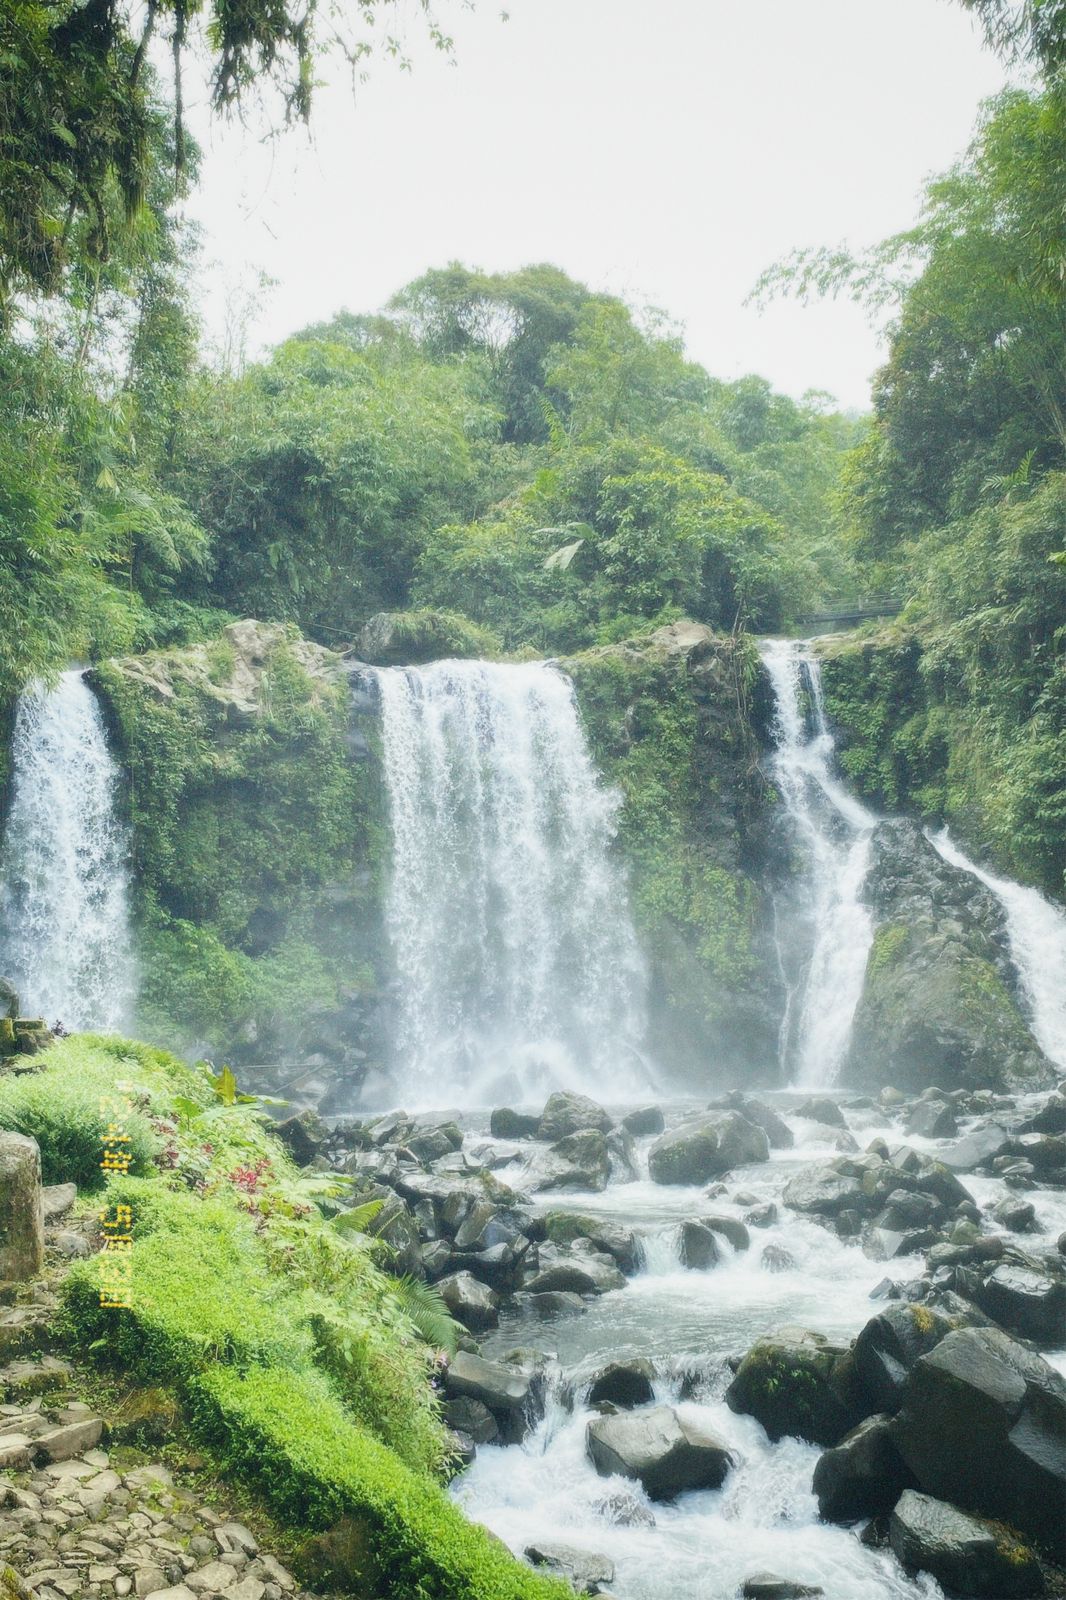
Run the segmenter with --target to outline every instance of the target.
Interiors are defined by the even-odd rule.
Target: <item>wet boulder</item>
[[[593,1254],[566,1253],[553,1246],[541,1247],[537,1271],[524,1282],[523,1287],[531,1293],[562,1292],[596,1295],[625,1287],[626,1279],[611,1258]]]
[[[565,1544],[543,1541],[526,1546],[524,1554],[530,1564],[567,1580],[578,1595],[596,1596],[603,1592],[603,1585],[612,1583],[616,1569],[609,1557]]]
[[[951,1594],[996,1600],[1043,1595],[1046,1591],[1036,1554],[1005,1531],[928,1495],[908,1489],[902,1494],[890,1518],[889,1539],[892,1550],[903,1565],[913,1571],[927,1571]]]
[[[833,1216],[844,1210],[864,1212],[868,1209],[870,1198],[864,1190],[860,1174],[852,1163],[837,1159],[803,1168],[790,1179],[783,1190],[782,1199],[785,1204],[802,1213],[826,1217]]]
[[[318,1155],[324,1151],[329,1138],[329,1130],[313,1110],[305,1110],[278,1123],[272,1130],[286,1147],[298,1167],[305,1167]]]
[[[954,1111],[951,1106],[942,1101],[934,1100],[920,1100],[912,1109],[905,1122],[905,1130],[907,1134],[930,1138],[952,1138],[958,1133],[958,1126]]]
[[[843,1346],[832,1344],[824,1335],[789,1326],[756,1342],[744,1357],[724,1397],[733,1411],[754,1416],[774,1442],[790,1435],[824,1446],[835,1446],[862,1418],[854,1396],[850,1352]]]
[[[0,1281],[23,1282],[36,1276],[42,1268],[44,1247],[40,1150],[34,1139],[15,1132],[0,1132]]]
[[[992,1214],[995,1221],[1010,1232],[1020,1233],[1034,1229],[1036,1218],[1035,1208],[1032,1203],[1010,1195],[996,1205]]]
[[[915,1481],[900,1457],[891,1438],[890,1419],[886,1413],[879,1413],[865,1419],[843,1438],[838,1446],[825,1450],[816,1464],[812,1486],[818,1501],[820,1518],[827,1521],[848,1522],[889,1513],[904,1489],[913,1486]]]
[[[622,1119],[622,1126],[634,1137],[654,1136],[664,1132],[665,1120],[661,1108],[655,1104],[633,1110]]]
[[[588,1454],[600,1476],[620,1475],[640,1482],[651,1500],[668,1500],[685,1491],[720,1487],[735,1460],[726,1444],[708,1429],[680,1417],[670,1406],[657,1406],[653,1408],[592,1419],[586,1434]]]
[[[613,1127],[613,1120],[606,1110],[588,1097],[569,1091],[553,1093],[549,1098],[540,1117],[537,1134],[540,1139],[553,1143],[575,1133],[590,1129],[605,1133]]]
[[[512,1140],[529,1139],[537,1136],[540,1122],[540,1116],[518,1112],[510,1108],[503,1107],[492,1110],[490,1118],[490,1134],[493,1139]]]
[[[483,1402],[468,1395],[458,1395],[446,1400],[442,1409],[445,1422],[455,1432],[466,1436],[476,1444],[486,1444],[498,1439],[499,1429],[493,1414]]]
[[[457,1123],[450,1121],[442,1123],[419,1123],[405,1142],[405,1146],[420,1162],[429,1163],[461,1150],[463,1141],[462,1133]]]
[[[536,1368],[515,1363],[490,1361],[467,1352],[458,1352],[451,1360],[444,1378],[446,1400],[471,1399],[485,1407],[496,1421],[501,1440],[506,1443],[519,1442],[543,1408],[544,1377]]]
[[[821,1587],[805,1585],[794,1580],[783,1578],[768,1572],[760,1572],[749,1576],[744,1581],[740,1592],[743,1600],[806,1600],[810,1597],[822,1596],[825,1592]]]
[[[765,1270],[775,1273],[795,1270],[797,1263],[791,1253],[782,1245],[771,1242],[763,1247],[760,1256],[760,1266]]]
[[[1061,1135],[1066,1134],[1066,1094],[1060,1091],[1050,1096],[1040,1109],[1022,1122],[1015,1131],[1019,1134],[1030,1133],[1056,1134]]]
[[[1052,1346],[1061,1345],[1066,1327],[1066,1277],[1043,1272],[1026,1266],[1003,1261],[975,1285],[973,1297],[980,1308],[1003,1327],[1037,1343]]]
[[[989,1164],[997,1157],[1006,1152],[1010,1141],[1006,1130],[1000,1123],[990,1121],[974,1128],[952,1144],[939,1150],[939,1158],[944,1165],[954,1172],[972,1171]]]
[[[748,1249],[750,1245],[750,1235],[744,1223],[733,1217],[722,1214],[701,1215],[699,1219],[703,1226],[723,1236],[734,1251],[740,1252]]]
[[[590,1405],[606,1403],[628,1410],[653,1403],[654,1395],[653,1389],[654,1371],[651,1363],[641,1358],[613,1362],[596,1374],[589,1387],[588,1400]]]
[[[735,1112],[702,1113],[661,1135],[651,1147],[649,1154],[649,1173],[654,1182],[666,1185],[704,1184],[736,1167],[769,1160],[769,1143],[765,1132]]]
[[[438,1280],[437,1288],[453,1317],[470,1331],[475,1333],[498,1326],[499,1297],[496,1292],[466,1270],[450,1274]]]
[[[524,1179],[525,1185],[533,1193],[570,1189],[599,1192],[607,1187],[610,1169],[610,1157],[605,1137],[601,1131],[589,1128],[567,1135],[533,1158]]]
[[[873,834],[871,863],[862,892],[878,923],[842,1071],[847,1082],[876,1089],[887,1082],[915,1092],[934,1084],[946,1089],[1038,1089],[1055,1084],[1054,1069],[1033,1037],[1010,987],[1009,945],[1003,908],[993,893],[970,874],[944,861],[913,820],[896,819],[880,823]]]
[[[893,1305],[866,1323],[856,1339],[853,1349],[853,1362],[857,1388],[864,1410],[893,1414],[899,1410],[907,1377],[917,1361],[934,1348],[956,1325],[946,1317],[926,1306],[908,1303]]]
[[[718,1238],[711,1228],[696,1220],[686,1220],[680,1226],[678,1236],[678,1252],[682,1266],[692,1270],[707,1270],[718,1265],[722,1258],[721,1246]]]
[[[640,1241],[634,1232],[609,1218],[580,1213],[552,1210],[544,1217],[544,1235],[555,1244],[566,1245],[583,1238],[599,1250],[612,1256],[624,1273],[631,1274],[639,1270],[643,1259]]]
[[[842,1111],[836,1102],[825,1097],[813,1097],[796,1109],[795,1115],[827,1127],[847,1128],[847,1123]]]
[[[556,1290],[521,1295],[520,1299],[529,1306],[539,1321],[546,1322],[561,1318],[586,1314],[588,1307],[580,1295],[572,1291]]]
[[[902,1404],[893,1424],[893,1440],[923,1492],[975,1514],[1000,1520],[1049,1550],[1060,1564],[1066,1556],[1066,1523],[1061,1512],[1066,1499],[1066,1382],[1045,1361],[997,1328],[977,1327],[952,1330],[914,1364],[903,1388]]]
[[[791,1149],[794,1144],[794,1136],[791,1129],[780,1115],[764,1103],[738,1090],[734,1090],[710,1104],[710,1109],[735,1110],[748,1121],[763,1130],[766,1134],[771,1148],[780,1149]]]

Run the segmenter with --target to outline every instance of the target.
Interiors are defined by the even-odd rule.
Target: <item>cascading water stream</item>
[[[1034,1036],[1050,1061],[1066,1072],[1066,914],[1034,889],[994,875],[975,864],[960,850],[945,829],[929,837],[940,855],[950,864],[971,874],[992,891],[1003,906],[1012,961],[1016,970],[1021,997]]]
[[[603,1096],[623,1096],[647,1085],[640,1053],[644,1030],[644,972],[621,877],[611,853],[618,799],[598,778],[584,739],[570,682],[550,665],[443,661],[425,667],[379,669],[384,768],[393,838],[393,862],[386,918],[398,976],[397,1074],[409,1095],[425,1103],[484,1102],[488,1095],[533,1098],[556,1086],[591,1089]]]
[[[833,774],[834,742],[824,714],[819,664],[802,643],[772,639],[763,643],[762,654],[776,700],[773,773],[802,861],[797,897],[788,917],[778,906],[777,943],[787,998],[779,1045],[782,1076],[806,1088],[832,1085],[839,1071],[862,986],[873,930],[872,919],[860,895],[870,859],[870,835],[877,818],[849,794]]]
[[[0,970],[19,990],[23,1012],[72,1029],[118,1030],[129,1023],[134,995],[134,969],[129,924],[125,834],[114,807],[117,779],[97,701],[79,671],[65,673],[54,688],[32,685],[19,699],[12,748],[12,796],[0,857]]]

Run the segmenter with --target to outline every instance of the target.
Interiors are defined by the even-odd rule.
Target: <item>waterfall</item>
[[[19,697],[13,738],[11,800],[0,857],[0,970],[19,990],[23,1013],[61,1022],[69,1029],[118,1030],[129,1023],[134,987],[128,908],[125,834],[115,812],[116,768],[110,757],[103,722],[96,700],[79,671],[65,673],[54,688],[33,684]]]
[[[862,987],[873,930],[872,919],[860,896],[870,859],[870,837],[877,818],[850,795],[833,773],[835,745],[824,714],[819,664],[805,646],[788,640],[764,641],[761,652],[775,698],[773,775],[803,864],[793,906],[776,916],[778,951],[788,997],[778,1046],[783,1077],[807,1088],[831,1085],[839,1072]]]
[[[928,837],[944,860],[974,876],[994,893],[1003,907],[1012,962],[1017,975],[1023,1005],[1033,1035],[1049,1059],[1058,1067],[1066,1071],[1066,915],[1035,889],[990,874],[966,857],[945,829]]]
[[[385,778],[394,846],[386,919],[398,977],[396,1073],[410,1097],[438,1104],[500,1096],[534,1099],[547,1088],[568,1087],[621,1097],[647,1085],[639,1054],[644,1034],[644,972],[620,874],[611,853],[618,799],[599,779],[586,746],[569,680],[551,665],[443,661],[422,667],[378,669]]]

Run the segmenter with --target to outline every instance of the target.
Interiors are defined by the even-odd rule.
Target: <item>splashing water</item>
[[[0,969],[19,990],[23,1012],[74,1029],[118,1031],[129,1023],[134,995],[134,971],[129,924],[125,834],[115,812],[116,769],[108,751],[105,729],[96,699],[78,671],[66,672],[53,689],[34,684],[19,698],[12,749],[12,798],[0,858]]]
[[[787,921],[787,935],[778,916],[777,942],[788,997],[778,1046],[782,1076],[808,1088],[832,1085],[839,1072],[862,988],[874,923],[860,896],[870,861],[870,837],[877,818],[848,793],[832,773],[835,745],[824,714],[819,663],[802,644],[783,640],[764,641],[761,654],[776,698],[773,774],[804,863],[796,917]],[[811,715],[804,714],[804,689],[810,697]]]
[[[950,864],[969,873],[991,890],[1003,905],[1010,949],[1032,1033],[1050,1061],[1066,1072],[1066,914],[1034,889],[993,875],[977,865],[960,850],[945,829],[929,836],[938,853]]]
[[[386,917],[399,980],[396,1068],[407,1093],[428,1103],[482,1102],[504,1091],[530,1100],[550,1087],[584,1088],[605,1097],[633,1091],[648,1082],[639,1054],[644,1032],[644,972],[621,877],[611,857],[618,798],[599,781],[584,739],[570,682],[547,663],[511,664],[443,660],[423,667],[379,669],[384,765],[393,839],[393,863]]]

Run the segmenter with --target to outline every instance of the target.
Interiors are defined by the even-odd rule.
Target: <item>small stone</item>
[[[188,1573],[187,1578],[187,1586],[197,1593],[226,1590],[231,1587],[235,1581],[235,1574],[233,1568],[215,1560]]]
[[[161,1568],[153,1566],[139,1568],[134,1575],[134,1589],[139,1600],[166,1588],[166,1579]]]
[[[114,1581],[114,1586],[116,1594],[122,1599],[131,1593],[132,1581],[128,1576],[120,1575]]]
[[[94,1448],[101,1437],[103,1425],[100,1419],[91,1417],[85,1420],[61,1426],[42,1434],[38,1441],[38,1447],[51,1462],[63,1462]]]

